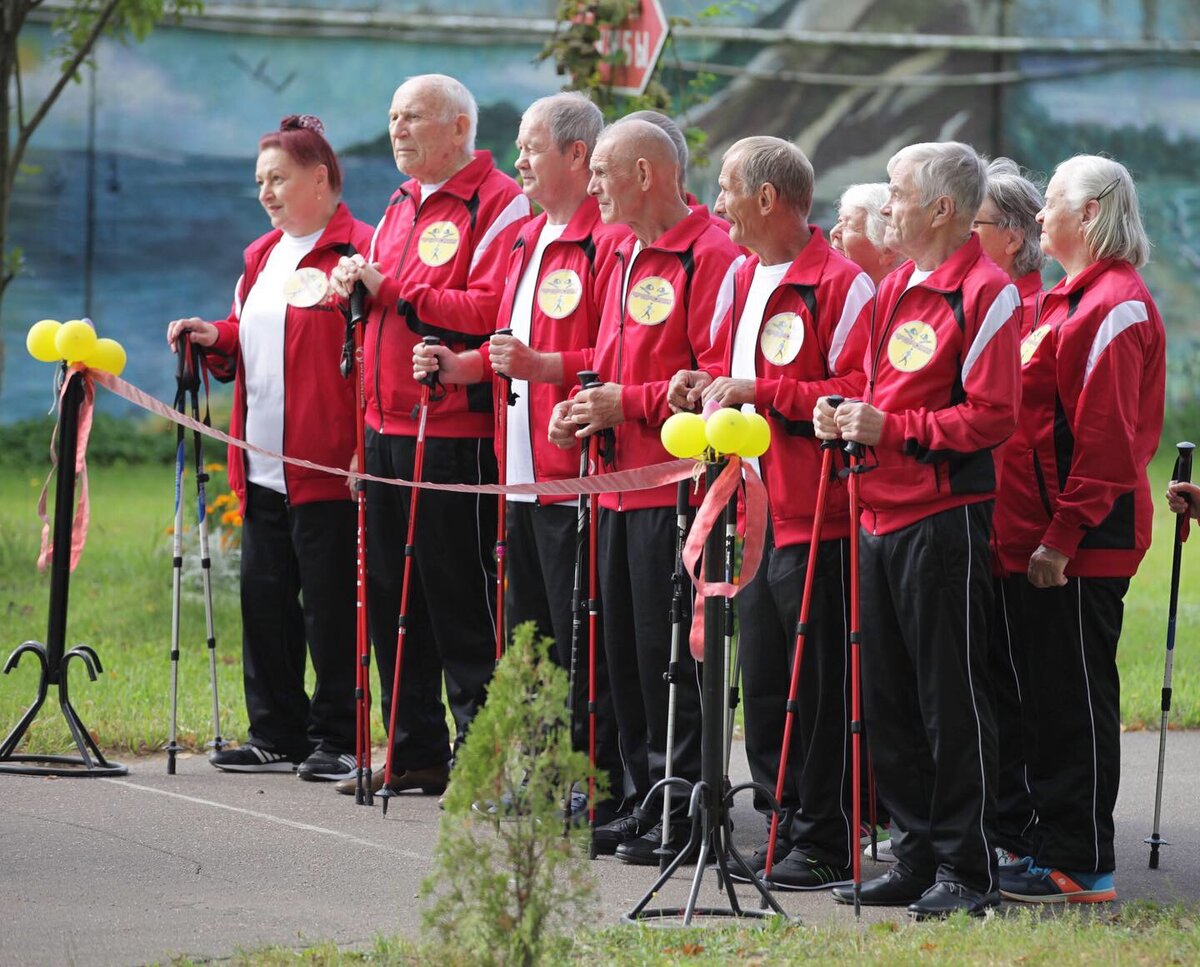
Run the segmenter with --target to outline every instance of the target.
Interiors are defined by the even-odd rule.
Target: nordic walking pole
[[[171,617],[169,738],[166,749],[168,755],[167,771],[170,776],[176,774],[176,757],[180,748],[177,742],[178,706],[178,680],[182,563],[182,542],[183,520],[182,483],[185,455],[185,427],[177,423],[177,437],[174,493],[172,606]],[[177,360],[175,410],[183,414],[186,409],[186,395],[185,382],[187,378],[185,357],[190,343],[190,334],[184,334],[176,348]]]
[[[854,909],[856,918],[861,915],[861,866],[862,852],[858,845],[859,830],[861,826],[861,740],[862,732],[861,709],[861,623],[859,529],[859,477],[862,472],[865,449],[862,444],[850,441],[844,448],[849,457],[847,488],[851,526],[850,549],[850,620],[851,696],[852,804],[852,839],[854,846],[852,855]]]
[[[204,461],[202,435],[198,430],[193,430],[193,439],[195,474],[197,493],[197,525],[205,615],[206,639],[209,662],[213,730],[214,738],[208,745],[218,753],[229,744],[221,736],[215,636],[207,512],[206,484],[209,478]],[[185,342],[187,361],[185,365],[192,371],[188,387],[193,420],[200,422],[199,395],[202,376],[203,358],[198,346]],[[209,423],[206,398],[205,424]]]
[[[364,482],[356,479],[354,486],[357,513],[356,540],[356,767],[355,802],[360,805],[373,805],[370,728],[370,644],[367,615],[366,561],[366,495]],[[342,376],[352,378],[355,398],[356,428],[356,465],[360,472],[365,470],[365,390],[362,367],[366,287],[361,281],[355,284],[350,296],[346,338],[341,366]]]
[[[577,518],[575,555],[571,605],[572,623],[568,673],[569,677],[568,705],[570,733],[574,738],[578,711],[576,700],[580,644],[583,639],[587,598],[585,590],[588,566],[589,504],[587,495],[580,495],[577,499]],[[580,449],[579,479],[588,476],[591,439],[583,440]],[[599,379],[591,370],[578,373],[582,388]],[[569,826],[571,819],[569,812],[564,818],[565,826]],[[589,764],[594,769],[594,762],[590,758]]]
[[[659,854],[660,871],[665,871],[671,860],[668,845],[670,840],[672,784],[665,782],[672,778],[680,655],[686,620],[685,587],[688,583],[682,556],[688,530],[689,480],[682,480],[677,483],[676,500],[676,531],[675,564],[671,578],[672,587],[670,656],[667,670],[663,676],[668,685],[667,725],[663,793],[662,830]]]
[[[402,665],[407,627],[408,598],[411,585],[412,569],[415,564],[414,547],[420,488],[413,487],[411,491],[405,553],[405,565],[402,584],[394,675],[392,688],[384,782],[379,794],[382,799],[382,814],[386,816],[389,800],[395,794],[390,790],[393,762],[395,726],[399,701]],[[418,424],[414,456],[413,483],[421,482],[424,458],[427,418],[432,386],[437,385],[437,374],[433,373],[420,380],[421,387],[417,413]],[[426,336],[422,339],[427,346],[440,345],[440,340],[433,336]]]
[[[1174,649],[1182,548],[1186,533],[1189,508],[1185,507],[1184,511],[1176,515],[1176,520],[1169,602],[1164,673],[1161,697],[1161,714],[1153,829],[1151,836],[1144,840],[1150,846],[1149,869],[1158,869],[1160,846],[1171,845],[1160,836],[1160,826],[1168,719],[1171,707]],[[1194,444],[1186,441],[1177,444],[1178,455],[1172,477],[1175,481],[1190,482]]]
[[[802,662],[807,635],[812,593],[827,502],[829,479],[831,475],[833,451],[839,445],[837,440],[822,443],[822,459],[815,506],[815,512],[796,631],[793,662],[789,686],[782,744],[775,791],[776,803],[782,803],[791,739],[798,707],[797,701]],[[780,813],[772,812],[766,860],[762,876],[765,882],[774,864]],[[837,397],[829,397],[830,405],[835,406],[842,401]]]
[[[496,573],[496,642],[495,659],[497,666],[503,656],[506,641],[505,614],[504,604],[506,572],[506,495],[501,492],[498,496],[497,534],[495,543]],[[501,396],[497,417],[498,482],[502,485],[507,484],[507,442],[508,408],[516,404],[517,397],[512,388],[512,379],[505,374],[497,372]],[[497,329],[496,335],[512,335],[512,328]]]

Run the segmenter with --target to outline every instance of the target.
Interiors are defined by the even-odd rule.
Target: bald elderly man
[[[658,431],[671,413],[667,400],[670,378],[707,350],[720,280],[740,253],[702,205],[691,210],[680,197],[678,156],[668,135],[642,119],[613,124],[601,137],[592,156],[589,192],[596,198],[605,224],[626,224],[632,232],[616,250],[616,263],[604,298],[594,365],[605,385],[584,391],[555,408],[550,427],[551,440],[572,449],[592,434],[611,428],[616,433],[610,468],[622,470],[660,463],[665,457]],[[656,866],[662,834],[661,815],[639,806],[653,784],[664,777],[667,724],[671,583],[675,554],[675,487],[600,496],[599,572],[604,611],[604,638],[622,752],[634,793],[633,808],[596,831],[596,848],[632,864]],[[694,781],[700,774],[700,707],[696,664],[686,653],[679,662],[673,774]],[[686,802],[676,795],[668,849],[677,853],[687,841]]]

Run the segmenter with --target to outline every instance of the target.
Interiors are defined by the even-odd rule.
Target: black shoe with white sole
[[[795,848],[783,858],[774,864],[767,880],[772,887],[785,890],[807,891],[828,889],[852,882],[852,869],[821,861],[809,856],[800,848]]]
[[[237,748],[229,748],[209,753],[210,764],[223,771],[244,772],[277,772],[288,773],[296,771],[299,762],[289,756],[274,752],[248,743]]]
[[[319,750],[312,753],[296,770],[300,779],[308,781],[338,781],[356,776],[356,757],[349,753],[337,754],[330,752]]]

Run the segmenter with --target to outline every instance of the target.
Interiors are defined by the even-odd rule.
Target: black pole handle
[[[581,387],[585,389],[602,385],[598,372],[586,370],[577,372]]]
[[[820,449],[837,449],[842,442],[837,438],[830,440],[823,440],[820,445]],[[827,403],[835,409],[845,401],[844,397],[837,395],[831,395],[826,397]]]
[[[439,382],[439,372],[435,370],[431,373],[425,375],[419,381],[429,386],[431,389],[437,386]],[[425,346],[431,347],[441,345],[441,341],[438,337],[430,335],[425,335],[422,340]]]
[[[1182,441],[1177,444],[1178,455],[1173,472],[1172,479],[1179,482],[1190,482],[1192,474],[1192,463],[1195,444],[1187,441]]]
[[[361,280],[356,282],[351,292],[349,302],[350,310],[349,323],[351,326],[356,325],[364,321],[365,312],[364,305],[367,292],[364,284]]]

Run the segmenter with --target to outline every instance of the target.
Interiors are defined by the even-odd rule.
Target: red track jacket
[[[575,374],[590,365],[599,325],[601,296],[616,262],[614,255],[617,245],[629,235],[626,225],[604,226],[595,198],[587,197],[571,218],[560,238],[548,245],[536,270],[537,284],[532,309],[530,345],[538,351],[563,354],[563,384],[529,382],[529,418],[535,481],[575,478],[579,472],[579,453],[559,448],[548,440],[547,429],[553,407],[568,397],[577,384]],[[512,251],[498,318],[501,329],[510,322],[517,289],[548,217],[543,213],[524,225]],[[488,343],[481,347],[486,378],[492,377]],[[559,502],[574,498],[538,497],[541,503]],[[496,455],[506,443],[499,437],[497,421]],[[498,395],[507,385],[496,381]],[[493,406],[504,405],[498,396]]]
[[[817,488],[822,460],[819,443],[813,435],[812,414],[818,398],[834,394],[856,399],[866,384],[862,369],[874,296],[873,282],[856,265],[832,249],[817,226],[809,226],[814,233],[770,297],[761,319],[740,319],[740,325],[754,326],[759,350],[755,354],[755,409],[771,422],[772,445],[758,460],[768,492],[775,546],[780,547],[811,541]],[[730,273],[721,292],[731,300],[720,327],[721,338],[701,363],[714,376],[730,374],[738,324],[759,260],[753,256]],[[851,532],[845,488],[837,481],[830,486],[821,539],[843,538]],[[715,368],[706,362],[715,355],[720,362]]]
[[[1070,557],[1067,576],[1132,577],[1150,543],[1153,509],[1147,466],[1158,446],[1162,427],[1165,385],[1165,338],[1162,320],[1138,272],[1126,262],[1107,260],[1095,263],[1070,282],[1064,280],[1044,295],[1039,322],[1022,343],[1022,401],[1018,430],[1005,450],[1002,483],[994,519],[1001,565],[1007,572],[1023,574],[1037,545],[1044,544]]]
[[[861,476],[862,526],[874,534],[887,534],[946,509],[993,498],[997,473],[992,451],[1014,431],[1021,389],[1018,350],[1021,299],[1008,276],[984,255],[975,234],[925,280],[905,290],[915,264],[906,262],[882,280],[877,294],[866,361],[867,402],[886,413],[881,439],[866,459],[873,469]]]
[[[284,454],[335,467],[347,467],[355,450],[355,394],[351,379],[343,378],[339,370],[345,334],[345,320],[337,305],[321,305],[308,308],[287,307],[285,319],[285,351]],[[230,435],[243,439],[246,418],[245,379],[239,348],[240,311],[246,297],[282,232],[276,229],[257,239],[244,251],[244,271],[236,289],[234,305],[227,319],[215,323],[219,335],[207,358],[215,377],[235,380]],[[371,238],[371,226],[355,219],[344,203],[340,205],[315,246],[300,262],[301,267],[316,267],[328,274],[342,256],[365,250]],[[327,500],[351,499],[343,478],[284,463],[288,501],[295,504]],[[231,446],[228,450],[228,479],[245,512],[245,486],[244,450]]]
[[[415,436],[417,425],[411,414],[419,401],[420,385],[412,377],[412,349],[423,335],[437,335],[455,351],[479,346],[495,328],[510,250],[531,210],[515,181],[497,170],[488,151],[477,151],[473,160],[427,199],[420,198],[420,184],[411,178],[395,192],[374,233],[369,260],[380,263],[385,280],[369,307],[364,358],[368,425],[385,434]],[[451,386],[443,399],[430,405],[427,434],[442,437],[487,437],[494,433],[490,385]]]
[[[622,384],[623,422],[615,428],[615,469],[632,469],[670,460],[660,440],[660,426],[671,414],[666,400],[669,381],[679,369],[696,369],[699,357],[708,350],[718,291],[727,269],[739,253],[726,232],[714,224],[706,208],[700,206],[634,257],[635,237],[629,234],[619,246],[604,300],[594,363],[602,381]],[[600,495],[601,506],[621,510],[675,506],[674,486],[666,485],[655,489]],[[626,285],[626,268],[633,265]]]

